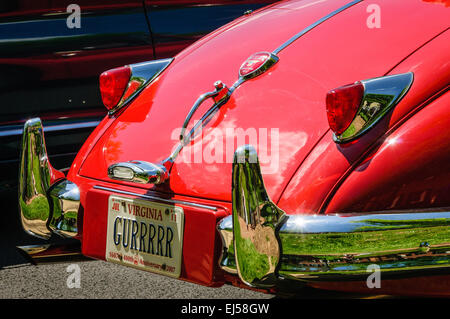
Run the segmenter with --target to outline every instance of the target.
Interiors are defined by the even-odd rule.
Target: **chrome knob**
[[[219,80],[215,82],[214,85],[214,86],[217,91],[221,90],[224,86],[223,82]]]

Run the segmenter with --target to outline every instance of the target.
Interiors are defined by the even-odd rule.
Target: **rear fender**
[[[326,208],[325,213],[359,212],[414,209],[426,209],[444,207],[450,207],[450,108],[450,95],[448,91],[442,95],[407,121],[384,141],[381,145],[361,163],[357,166],[335,192]]]
[[[336,144],[333,140],[332,132],[328,131],[317,144],[299,167],[282,194],[279,199],[274,199],[283,210],[298,214],[310,214],[340,210],[349,211],[352,207],[337,206],[327,207],[331,200],[335,203],[333,196],[350,175],[354,175],[353,171],[361,171],[362,167],[372,160],[373,156],[382,150],[387,141],[391,143],[402,127],[419,125],[423,129],[428,126],[432,130],[434,121],[444,121],[445,114],[441,114],[436,110],[435,119],[429,118],[430,123],[425,124],[424,114],[429,114],[424,109],[432,108],[431,105],[440,104],[445,104],[449,97],[444,97],[450,82],[450,30],[445,30],[394,66],[385,75],[390,75],[410,72],[414,73],[414,81],[409,91],[396,107],[369,131],[355,141],[343,144]],[[420,150],[416,149],[418,153],[425,152],[427,148]],[[440,204],[434,200],[433,208]],[[444,106],[441,111],[447,114]],[[442,129],[448,132],[445,125]],[[403,140],[410,137],[404,135]],[[438,132],[441,137],[444,132]],[[367,179],[363,183],[370,183]],[[400,160],[396,158],[390,160]],[[417,194],[412,196],[422,196]]]

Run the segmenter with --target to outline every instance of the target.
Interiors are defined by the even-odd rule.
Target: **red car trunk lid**
[[[134,184],[139,187],[184,195],[230,201],[232,155],[236,147],[245,143],[255,144],[259,154],[268,191],[272,198],[277,199],[297,168],[317,142],[329,130],[325,109],[325,98],[327,90],[356,81],[384,75],[409,54],[447,27],[448,15],[441,6],[418,1],[406,7],[399,2],[380,1],[382,17],[380,28],[369,29],[367,4],[361,2],[325,21],[298,39],[278,54],[280,60],[266,73],[242,84],[203,130],[201,135],[183,149],[173,168],[169,182],[162,186]],[[349,1],[312,2],[292,1],[255,14],[208,37],[178,55],[172,65],[125,110],[99,139],[95,147],[85,159],[80,171],[82,176],[123,184],[129,183],[109,180],[106,169],[114,163],[133,160],[142,160],[156,163],[168,157],[176,145],[181,126],[190,108],[200,94],[213,90],[213,83],[220,79],[230,87],[237,79],[239,67],[251,54],[261,51],[273,51],[298,32],[347,3]],[[207,109],[206,105],[197,110],[198,117]],[[410,32],[412,23],[422,25]]]

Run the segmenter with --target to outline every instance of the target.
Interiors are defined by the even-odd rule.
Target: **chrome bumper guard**
[[[52,233],[68,238],[76,236],[78,232],[77,227],[78,212],[80,203],[80,196],[78,188],[75,184],[63,178],[63,174],[53,168],[49,162],[46,148],[42,122],[38,117],[25,122],[23,133],[19,173],[19,208],[22,225],[24,230],[31,235],[44,239],[49,239]]]
[[[450,211],[420,212],[410,211],[374,214],[329,215],[287,215],[270,200],[265,189],[256,152],[253,147],[247,145],[237,149],[234,157],[232,187],[232,215],[222,220],[217,226],[223,241],[223,251],[219,266],[227,272],[238,275],[241,280],[249,286],[259,288],[268,288],[276,285],[278,280],[290,279],[295,282],[360,280],[370,275],[368,266],[375,264],[386,278],[395,279],[404,277],[440,273],[450,273]]]

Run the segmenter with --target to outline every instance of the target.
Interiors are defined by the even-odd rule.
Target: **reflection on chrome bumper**
[[[77,225],[78,219],[78,213],[80,205],[80,193],[78,187],[73,183],[67,180],[63,180],[52,186],[48,193],[51,209],[51,214],[49,224],[49,228],[55,233],[63,237],[75,237],[78,233]]]
[[[244,150],[248,153],[251,147],[247,146],[236,151],[235,161],[239,156],[245,159],[245,163],[234,163],[233,180],[233,215],[222,220],[218,226],[224,245],[220,266],[227,272],[237,273],[244,282],[255,287],[267,287],[268,283],[266,279],[272,277],[305,281],[325,280],[330,281],[353,280],[367,276],[367,267],[372,264],[378,265],[382,273],[393,279],[406,275],[425,275],[436,271],[450,273],[450,212],[418,212],[408,211],[376,214],[330,215],[285,215],[268,198],[257,161],[250,162],[248,156],[243,155]],[[241,236],[242,229],[248,230],[248,234],[258,231],[269,235],[268,229],[274,229],[275,233],[269,237],[253,236]],[[283,218],[274,217],[270,214],[264,214],[262,208],[270,202],[271,210]],[[242,212],[255,218],[250,223],[241,219]],[[263,239],[279,245],[276,249],[272,248]],[[233,225],[239,226],[239,232],[233,231]],[[279,263],[275,264],[277,251]],[[243,204],[253,200],[252,205]],[[237,170],[244,165],[246,169]],[[244,252],[240,247],[246,247]]]
[[[265,190],[256,152],[252,147],[242,146],[235,151],[233,170],[232,203],[233,209],[232,221],[234,232],[234,246],[238,275],[243,282],[252,287],[269,287],[275,285],[276,279],[276,272],[280,259],[280,243],[277,234],[277,229],[282,223],[286,216],[270,199]]]
[[[64,179],[64,174],[54,169],[49,162],[45,142],[42,123],[38,117],[25,122],[23,134],[19,173],[19,208],[23,227],[26,232],[34,236],[45,239],[50,239],[52,231],[64,237],[74,237],[77,233],[77,217],[79,205],[79,194],[78,187],[73,183]]]

